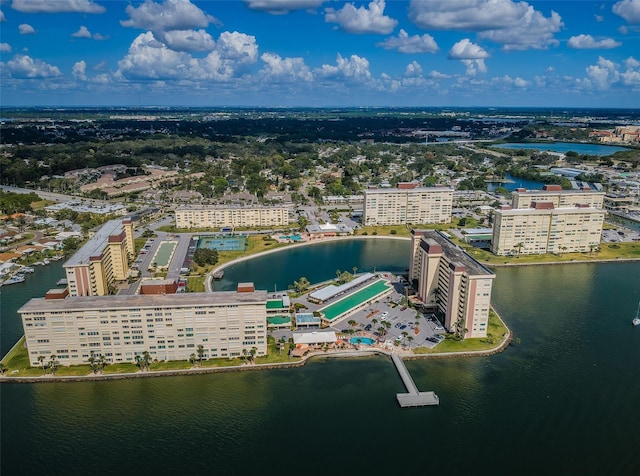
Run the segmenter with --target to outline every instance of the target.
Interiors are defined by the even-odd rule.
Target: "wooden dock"
[[[402,359],[397,354],[392,354],[392,360],[407,390],[407,393],[396,395],[398,402],[401,407],[413,407],[433,405],[439,405],[439,398],[433,391],[425,392],[419,392]]]

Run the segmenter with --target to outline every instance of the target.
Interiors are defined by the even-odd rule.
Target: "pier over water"
[[[425,392],[419,392],[404,363],[398,355],[392,354],[392,360],[407,390],[407,393],[401,394],[397,394],[397,398],[398,402],[401,407],[412,407],[434,405],[439,405],[439,398],[433,391]]]

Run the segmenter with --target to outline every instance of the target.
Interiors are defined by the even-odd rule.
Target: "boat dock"
[[[425,392],[419,392],[402,359],[397,354],[392,354],[392,360],[408,392],[403,394],[400,393],[396,395],[398,402],[401,407],[413,407],[433,405],[439,405],[439,398],[433,391]]]

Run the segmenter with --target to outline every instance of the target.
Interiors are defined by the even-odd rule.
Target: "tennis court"
[[[246,236],[206,236],[204,237],[200,237],[197,247],[199,248],[212,249],[219,251],[231,251],[246,250]]]
[[[344,298],[321,309],[320,312],[324,313],[324,319],[328,321],[332,321],[340,317],[367,302],[391,289],[391,287],[387,281],[380,279],[371,284]]]
[[[154,263],[161,268],[167,268],[178,242],[172,241],[165,241],[160,244],[152,261]]]

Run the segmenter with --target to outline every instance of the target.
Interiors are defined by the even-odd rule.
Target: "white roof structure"
[[[325,302],[325,301],[365,282],[374,277],[373,273],[366,273],[359,277],[351,281],[340,286],[329,285],[317,291],[312,292],[309,296],[310,298],[315,299],[321,302]]]
[[[294,345],[304,344],[309,345],[325,343],[333,343],[337,342],[337,338],[334,331],[328,331],[324,332],[296,333],[293,334]]]

